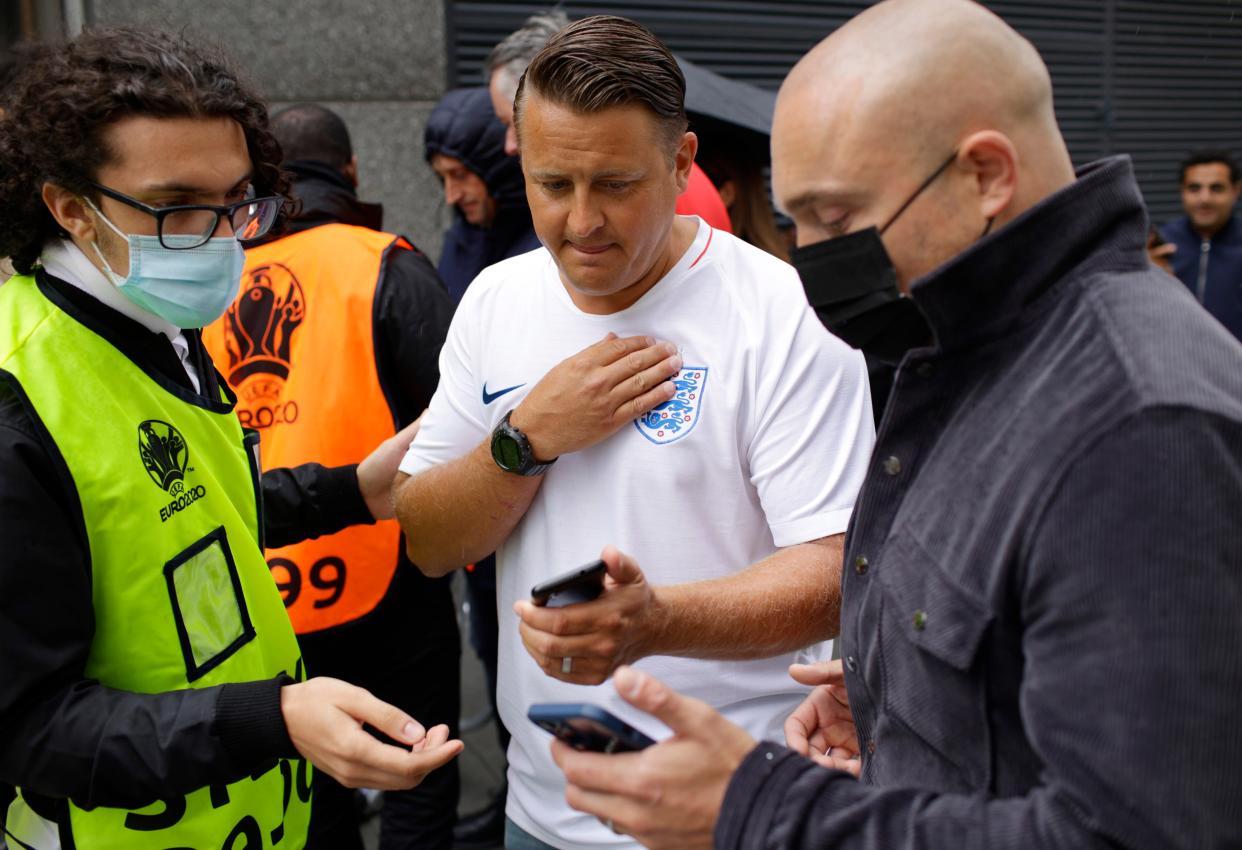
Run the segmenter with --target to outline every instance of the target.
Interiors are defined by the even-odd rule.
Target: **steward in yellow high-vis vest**
[[[214,401],[168,390],[102,337],[55,304],[30,276],[17,276],[0,289],[0,369],[20,390],[62,459],[74,487],[91,556],[94,635],[83,674],[112,689],[154,693],[287,676],[301,679],[303,670],[297,645],[260,553],[257,435],[245,439],[224,391]],[[147,848],[225,846],[230,835],[261,841],[263,836],[305,835],[309,815],[310,783],[305,760],[272,760],[238,781],[177,795],[139,810],[66,805],[69,829],[79,847]],[[14,837],[36,846],[47,821],[19,794],[7,823]]]
[[[307,840],[313,777],[324,772],[352,785],[405,790],[461,751],[444,726],[425,731],[410,715],[341,680],[310,677],[260,550],[266,534],[277,546],[383,516],[396,464],[386,458],[413,433],[400,433],[357,465],[327,468],[314,464],[260,473],[255,435],[246,436],[197,330],[220,315],[236,293],[243,258],[241,235],[264,235],[288,200],[263,104],[242,86],[224,58],[170,33],[128,28],[89,30],[66,44],[40,48],[6,88],[0,138],[0,256],[10,256],[18,275],[0,285],[0,712],[0,785],[16,786],[17,796],[0,814],[8,847],[29,850],[302,849]],[[385,744],[363,730],[366,723],[399,743]]]

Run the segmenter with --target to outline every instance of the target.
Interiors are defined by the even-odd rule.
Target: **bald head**
[[[817,105],[816,114],[841,113],[841,92],[850,96],[848,129],[873,137],[893,132],[909,151],[925,148],[933,160],[964,131],[985,127],[1010,131],[1033,124],[1055,129],[1050,78],[1035,48],[987,9],[969,0],[888,0],[860,14],[814,48],[793,68],[780,95]]]
[[[773,179],[777,197],[799,224],[800,242],[815,241],[874,224],[880,226],[946,157],[958,150],[958,161],[908,211],[913,219],[919,206],[954,216],[973,240],[988,220],[1003,224],[1039,199],[1073,181],[1072,167],[1054,116],[1049,75],[1035,48],[995,15],[971,0],[886,0],[855,17],[808,53],[789,74],[779,94],[773,132]],[[999,174],[1004,204],[970,212],[959,209],[961,202],[979,202],[980,181],[996,178],[997,154],[1014,174]],[[807,203],[838,219],[844,210],[853,225],[834,233],[831,219],[803,231]]]

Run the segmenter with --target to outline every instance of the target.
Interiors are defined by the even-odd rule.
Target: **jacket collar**
[[[354,187],[339,171],[323,163],[306,160],[294,160],[284,163],[282,167],[294,176],[294,193],[301,205],[298,214],[290,220],[283,235],[299,232],[328,223],[342,223],[378,230],[382,229],[383,205],[360,202]]]
[[[987,237],[911,285],[911,296],[928,320],[939,351],[961,348],[998,337],[1018,322],[1029,305],[1075,270],[1080,273],[1099,267],[1142,269],[1147,263],[1145,248],[1148,219],[1129,156],[1116,156],[1079,168],[1075,183],[1047,197],[1000,230]]]

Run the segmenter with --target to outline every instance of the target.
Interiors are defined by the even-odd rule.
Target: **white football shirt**
[[[621,701],[610,682],[595,688],[562,683],[545,675],[522,647],[512,606],[540,582],[594,559],[609,542],[634,557],[654,587],[734,575],[781,548],[845,532],[874,440],[868,380],[862,357],[824,329],[808,305],[794,268],[700,221],[695,241],[668,274],[629,309],[608,316],[585,314],[572,303],[550,253],[544,248],[490,266],[470,285],[454,317],[440,360],[441,381],[401,470],[413,475],[474,449],[552,367],[612,332],[622,337],[645,334],[680,346],[683,360],[676,399],[592,447],[560,458],[549,470],[530,508],[497,554],[500,634],[498,704],[510,733],[508,816],[532,835],[559,848],[638,846],[564,803],[564,777],[549,757],[550,736],[525,718],[530,704],[544,702],[597,703],[658,740],[669,731]],[[830,657],[828,643],[799,652],[757,661],[711,661],[666,657],[646,658],[637,665],[682,692],[710,703],[757,738],[783,741],[783,722],[807,692],[786,674],[789,663]]]

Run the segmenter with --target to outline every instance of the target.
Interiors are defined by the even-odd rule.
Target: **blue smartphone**
[[[595,705],[578,703],[547,703],[532,705],[528,711],[528,718],[538,726],[578,750],[605,753],[636,752],[653,745],[655,741],[607,711]]]

